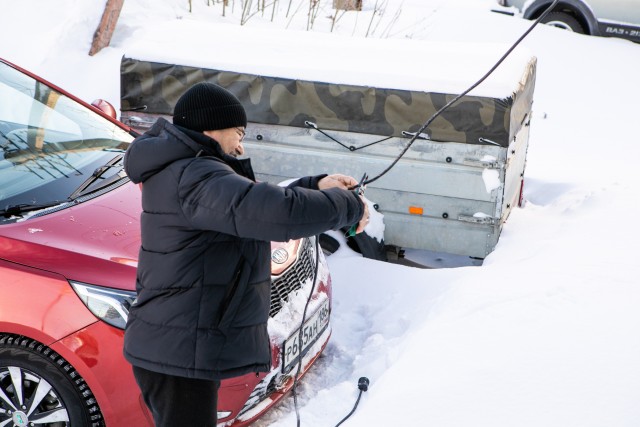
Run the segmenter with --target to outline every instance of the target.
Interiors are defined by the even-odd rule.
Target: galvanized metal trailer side
[[[416,131],[424,121],[454,95],[381,88],[363,87],[254,75],[173,64],[161,64],[128,58],[122,58],[122,121],[142,130],[160,116],[170,117],[175,101],[188,86],[199,81],[209,81],[222,85],[236,94],[246,107],[250,123],[244,143],[259,178],[274,183],[309,174],[341,172],[358,178],[364,173],[374,176],[386,168],[408,143],[407,133]],[[366,196],[377,204],[385,223],[385,243],[397,246],[484,258],[496,247],[504,223],[512,209],[519,203],[525,168],[535,76],[536,61],[533,56],[523,69],[519,81],[513,82],[514,92],[505,98],[466,96],[429,127],[429,139],[418,139],[390,172],[367,187]]]

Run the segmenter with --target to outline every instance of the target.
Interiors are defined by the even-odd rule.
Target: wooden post
[[[99,52],[101,49],[109,45],[111,38],[116,26],[123,4],[124,0],[107,0],[107,2],[100,23],[94,34],[92,44],[89,53],[90,57]]]

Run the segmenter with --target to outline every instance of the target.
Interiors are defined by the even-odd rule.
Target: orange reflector
[[[421,207],[413,206],[409,206],[409,213],[411,214],[418,215],[422,215],[423,213],[423,208]]]

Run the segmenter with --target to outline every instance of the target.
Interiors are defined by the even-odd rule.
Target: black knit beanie
[[[246,112],[237,97],[227,90],[217,85],[207,82],[202,82],[194,85],[185,92],[178,100],[174,108],[173,123],[179,126],[196,131],[216,130],[237,127],[246,127],[247,123]]]

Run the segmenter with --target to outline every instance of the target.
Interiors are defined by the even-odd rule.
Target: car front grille
[[[301,240],[296,261],[287,271],[277,277],[272,276],[270,310],[269,314],[271,318],[279,313],[285,303],[289,300],[289,296],[294,292],[302,288],[304,283],[313,280],[315,268],[315,243],[314,238],[305,238]],[[253,409],[275,392],[282,390],[285,385],[290,379],[290,377],[281,373],[280,370],[275,370],[265,376],[254,389],[244,406],[239,412],[239,417]]]
[[[291,267],[280,276],[272,279],[270,307],[269,316],[274,317],[282,308],[284,303],[288,301],[289,295],[293,292],[299,290],[307,280],[312,280],[315,267],[315,254],[311,238],[304,238],[301,243],[302,248],[299,251],[297,260]]]

